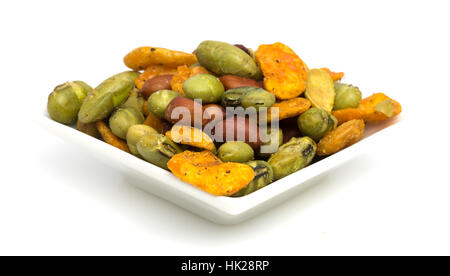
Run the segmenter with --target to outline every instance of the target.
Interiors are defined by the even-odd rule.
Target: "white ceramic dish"
[[[179,180],[171,173],[87,135],[80,132],[75,129],[56,122],[49,118],[46,111],[37,119],[40,125],[63,139],[83,148],[106,163],[123,172],[134,179],[133,183],[142,189],[165,199],[207,219],[220,224],[232,224],[244,221],[284,201],[313,184],[317,182],[318,177],[333,168],[344,163],[364,150],[378,134],[377,132],[388,134],[386,127],[394,125],[400,120],[399,116],[385,122],[366,127],[364,139],[352,146],[307,167],[251,194],[240,198],[222,197],[213,196]]]

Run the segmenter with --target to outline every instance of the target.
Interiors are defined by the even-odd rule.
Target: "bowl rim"
[[[385,135],[394,128],[390,126],[397,125],[401,120],[401,114],[384,122],[376,124],[376,129],[367,134],[357,143],[304,168],[246,196],[238,197],[215,196],[201,190],[192,185],[182,181],[171,173],[133,155],[116,148],[100,140],[80,132],[71,126],[67,126],[52,120],[45,111],[35,118],[38,124],[42,127],[58,136],[64,140],[74,143],[95,154],[101,154],[101,159],[111,161],[123,167],[123,170],[134,171],[147,177],[153,184],[157,184],[158,188],[164,190],[164,195],[153,192],[150,188],[141,187],[148,191],[209,219],[219,223],[237,222],[243,220],[240,216],[251,217],[259,206],[266,204],[266,209],[272,205],[296,194],[307,182],[339,165],[344,163],[362,152],[368,141],[373,142],[374,138],[379,137],[381,132]],[[208,208],[209,215],[202,214],[202,208]],[[176,200],[186,201],[184,203],[174,202]],[[188,207],[195,204],[194,208]]]

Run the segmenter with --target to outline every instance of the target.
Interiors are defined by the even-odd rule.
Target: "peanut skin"
[[[195,120],[195,114],[198,118],[202,118],[202,113],[203,108],[200,103],[188,98],[184,97],[176,97],[170,102],[165,111],[165,119],[171,123],[176,123],[182,121],[182,125],[187,125],[194,126]],[[190,119],[188,118],[184,118],[183,110],[179,110],[179,116],[174,116],[177,114],[173,114],[174,109],[178,107],[186,108],[189,112]],[[201,122],[203,126],[207,122],[202,120]],[[193,113],[197,112],[198,114]]]
[[[248,143],[254,150],[261,146],[262,142],[261,138],[259,134],[259,128],[257,124],[249,119],[242,116],[234,116],[232,117],[227,117],[222,121],[217,123],[214,128],[214,136],[217,141],[223,142],[234,141],[240,141]],[[233,130],[233,133],[227,134],[227,131],[230,131]]]
[[[221,81],[225,88],[225,90],[227,90],[240,87],[255,87],[262,88],[262,85],[258,82],[252,79],[242,77],[233,75],[224,75],[226,76],[219,77],[220,81]]]
[[[156,76],[146,81],[143,86],[139,91],[143,96],[146,99],[153,93],[160,90],[168,90],[172,89],[170,83],[174,75],[170,74],[166,74],[168,75],[162,75]]]

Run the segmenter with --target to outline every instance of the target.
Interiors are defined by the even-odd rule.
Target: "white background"
[[[253,255],[450,254],[449,120],[450,84],[449,1],[229,1],[2,1],[0,5],[1,134],[0,227],[0,254],[56,254],[237,255]],[[259,44],[280,41],[292,47],[311,68],[326,67],[346,73],[345,81],[359,86],[365,96],[381,91],[401,102],[404,109],[402,121],[390,135],[377,140],[370,149],[349,163],[333,171],[320,183],[276,208],[247,222],[232,227],[213,224],[165,201],[136,189],[124,180],[123,176],[98,161],[92,156],[42,130],[33,121],[45,109],[46,98],[55,85],[70,80],[81,79],[95,86],[110,75],[125,70],[122,59],[127,52],[138,46],[158,46],[191,52],[202,40],[220,40],[256,48]]]

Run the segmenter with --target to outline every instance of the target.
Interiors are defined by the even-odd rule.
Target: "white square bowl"
[[[235,224],[250,218],[288,199],[313,184],[318,182],[318,177],[335,167],[341,165],[367,148],[376,137],[375,133],[387,135],[389,131],[384,128],[392,126],[401,120],[399,116],[382,123],[366,126],[366,131],[363,140],[337,153],[312,164],[305,168],[244,197],[236,198],[211,195],[193,186],[178,179],[170,172],[153,165],[130,154],[113,147],[106,143],[80,132],[75,129],[56,122],[50,119],[46,111],[37,120],[41,126],[65,140],[70,142],[86,150],[93,156],[97,157],[115,168],[124,172],[127,176],[134,179],[133,184],[144,190],[167,200],[211,221],[221,224]]]

